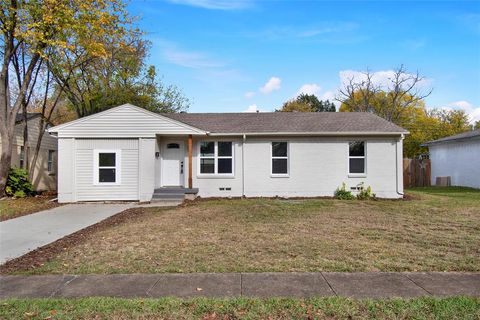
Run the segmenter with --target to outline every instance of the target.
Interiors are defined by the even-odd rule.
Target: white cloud
[[[464,100],[460,100],[460,101],[453,102],[448,104],[446,109],[450,108],[453,109],[457,109],[464,110],[465,112],[469,117],[470,122],[473,123],[477,121],[480,121],[480,107],[475,107],[470,103],[469,102]]]
[[[271,77],[264,86],[263,86],[259,89],[261,93],[267,94],[280,89],[281,85],[281,79],[277,77]]]
[[[250,92],[246,92],[244,96],[245,96],[245,98],[249,99],[254,97],[256,93],[252,91],[248,91]]]
[[[386,90],[390,90],[392,82],[391,81],[395,74],[395,70],[383,70],[385,71],[370,72],[372,77],[372,83],[382,87]],[[347,70],[343,70],[339,72],[340,81],[342,86],[349,83],[350,80],[353,79],[354,83],[360,83],[368,78],[363,71]],[[420,87],[426,87],[431,83],[432,79],[422,79],[416,84]],[[415,75],[413,74],[404,73],[404,80]],[[407,81],[405,84],[407,87],[410,83]]]
[[[248,106],[248,108],[242,112],[250,113],[257,112],[267,112],[267,111],[259,109],[259,107],[255,104]]]
[[[252,6],[252,0],[167,0],[168,2],[176,4],[193,6],[206,9],[221,10],[235,10],[242,9]]]
[[[296,95],[297,96],[301,94],[315,95],[318,96],[320,92],[321,88],[318,84],[312,83],[310,84],[305,84],[301,86]]]

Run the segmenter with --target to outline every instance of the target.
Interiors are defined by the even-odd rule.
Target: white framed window
[[[366,173],[366,145],[365,141],[350,141],[349,144],[349,175],[354,175],[364,176]]]
[[[288,176],[289,172],[289,149],[288,142],[284,141],[273,141],[271,144],[271,172],[272,176]]]
[[[47,170],[48,172],[52,172],[53,170],[54,159],[54,155],[55,151],[53,150],[48,150],[48,155]]]
[[[120,178],[121,176],[121,150],[104,150],[94,149],[94,185],[117,185],[121,184]]]
[[[199,141],[199,175],[233,175],[233,168],[234,164],[233,157],[233,141]]]

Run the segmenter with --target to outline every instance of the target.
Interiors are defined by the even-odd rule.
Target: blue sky
[[[384,81],[392,69],[402,64],[411,72],[418,71],[427,78],[423,85],[426,89],[433,88],[433,92],[427,99],[427,107],[463,108],[474,118],[480,121],[480,1],[330,1],[220,0],[132,0],[128,11],[141,17],[140,25],[153,45],[148,63],[155,65],[166,83],[177,84],[192,101],[190,112],[241,112],[250,108],[271,111],[301,91],[332,99],[337,93],[342,78],[367,69],[377,73],[378,82]]]

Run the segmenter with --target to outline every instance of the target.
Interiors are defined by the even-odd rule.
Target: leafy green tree
[[[336,108],[334,104],[328,100],[324,101],[318,99],[315,95],[311,94],[312,95],[302,93],[294,99],[288,101],[283,104],[281,109],[276,111],[287,112],[335,112]]]
[[[315,112],[335,112],[336,108],[333,102],[331,102],[328,100],[322,101],[324,100],[319,100],[317,96],[313,94],[308,94],[302,93],[295,99],[299,102],[301,102],[306,104],[310,106],[314,113]]]
[[[4,194],[5,187],[12,156],[12,146],[16,117],[19,111],[26,106],[29,93],[35,85],[34,77],[41,65],[46,63],[59,52],[72,55],[82,50],[88,57],[102,57],[106,54],[105,45],[107,39],[122,38],[131,31],[131,19],[125,9],[125,5],[122,0],[0,0],[0,31],[2,35],[0,42],[2,54],[0,76],[0,138],[2,142],[2,150],[0,158],[0,196]]]
[[[276,111],[283,112],[314,112],[311,106],[305,102],[301,102],[297,100],[291,100],[286,102],[285,102],[280,110],[276,110]]]

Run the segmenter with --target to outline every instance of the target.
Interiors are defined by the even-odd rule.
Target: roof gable
[[[93,115],[78,119],[49,129],[50,133],[58,133],[58,137],[153,137],[157,134],[204,134],[206,133],[202,130],[163,115],[157,114],[130,104],[125,104]]]

